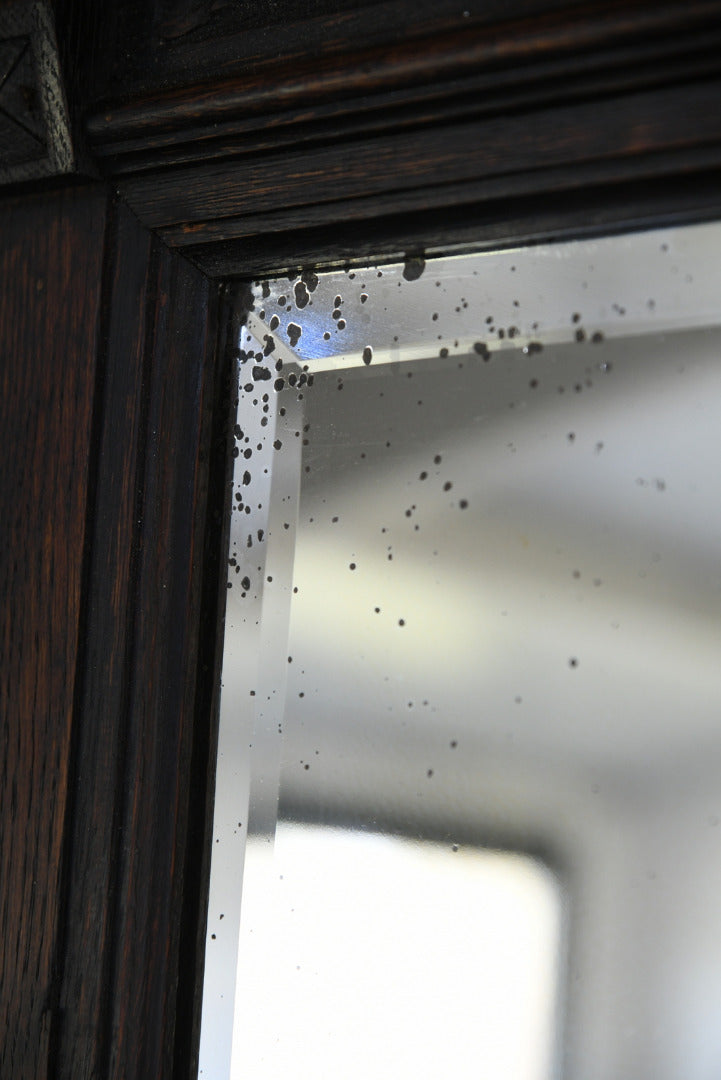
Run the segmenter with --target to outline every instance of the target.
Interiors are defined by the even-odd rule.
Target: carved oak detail
[[[45,0],[16,0],[0,7],[0,183],[4,184],[70,172],[74,164],[68,125],[67,111],[61,79],[52,15]]]

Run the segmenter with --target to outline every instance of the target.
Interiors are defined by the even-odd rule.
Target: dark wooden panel
[[[144,436],[143,397],[146,379],[146,308],[153,305],[152,237],[125,211],[120,211],[108,255],[103,367],[103,399],[98,403],[100,434],[94,465],[98,479],[93,515],[90,584],[84,664],[78,719],[78,765],[74,807],[70,891],[66,915],[67,960],[61,1002],[63,1025],[58,1051],[58,1075],[84,1077],[106,1075],[111,1033],[108,1015],[114,996],[113,940],[115,911],[109,900],[116,888],[121,834],[118,806],[124,781],[123,726],[128,710],[127,655],[131,647],[134,612],[133,576]]]
[[[300,215],[291,215],[287,230],[283,230],[283,217],[273,218],[265,232],[235,240],[220,241],[183,249],[208,275],[220,278],[237,275],[247,278],[276,276],[310,267],[360,266],[386,261],[401,261],[409,254],[443,255],[463,246],[469,250],[486,250],[563,239],[604,235],[626,231],[721,218],[721,169],[709,170],[698,175],[679,175],[676,161],[668,179],[663,174],[662,163],[656,162],[661,174],[634,181],[586,186],[580,177],[578,186],[558,193],[547,191],[513,199],[501,198],[476,204],[465,189],[425,192],[417,192],[406,208],[384,217],[382,205],[376,203],[377,213],[369,206],[367,219],[350,211],[345,221],[329,228],[299,221]],[[459,204],[454,204],[448,196],[459,195]]]
[[[341,93],[313,104],[263,112],[253,86],[249,85],[241,107],[221,112],[211,123],[189,122],[180,128],[158,124],[106,142],[96,140],[95,150],[113,176],[136,175],[150,170],[282,151],[289,154],[296,148],[328,145],[379,133],[394,133],[473,120],[489,119],[549,108],[571,101],[578,104],[701,79],[718,74],[721,24],[668,37],[651,38],[633,64],[628,64],[630,49],[624,45],[600,52],[574,51],[573,56],[547,56],[501,70],[487,62],[466,73],[461,65],[456,76],[440,83],[430,79],[413,88],[385,89],[350,98]],[[344,86],[351,82],[346,73]]]
[[[0,427],[2,442],[0,477],[0,595],[3,599],[0,638],[0,708],[2,769],[0,791],[0,1075],[11,1080],[41,1080],[47,1075],[48,1055],[55,1015],[61,893],[61,856],[69,778],[73,703],[81,614],[81,592],[97,343],[101,298],[102,255],[106,200],[103,192],[82,190],[0,203]]]
[[[208,385],[215,340],[212,335],[214,303],[209,283],[189,265],[164,249],[159,254],[147,404],[147,442],[140,513],[142,521],[142,546],[137,565],[137,594],[126,740],[127,796],[123,808],[117,936],[116,979],[110,1076],[121,1078],[172,1077],[177,1036],[184,1045],[188,1032],[176,1031],[180,935],[186,889],[198,891],[200,882],[184,880],[193,744],[195,729],[199,650],[198,631],[202,593],[212,386]],[[204,817],[204,803],[191,808]]]
[[[88,138],[102,170],[117,178],[124,197],[145,224],[212,274],[275,271],[298,261],[301,251],[309,258],[353,259],[358,235],[373,240],[376,255],[391,253],[394,238],[407,235],[416,246],[436,243],[428,215],[467,216],[469,221],[517,221],[519,239],[534,232],[532,197],[554,200],[559,231],[568,232],[561,210],[564,194],[593,188],[596,202],[604,185],[616,205],[622,185],[664,182],[667,205],[705,186],[721,164],[721,0],[600,2],[580,5],[517,3],[456,10],[441,4],[435,12],[397,0],[382,17],[375,6],[350,8],[260,35],[250,25],[235,34],[232,71],[223,60],[231,31],[215,14],[228,15],[232,4],[204,13],[195,30],[172,41],[171,52],[199,50],[183,80],[109,101],[88,117]],[[381,40],[362,28],[374,12],[385,28]],[[191,22],[201,9],[181,7]],[[207,29],[224,24],[225,38]],[[409,32],[399,29],[404,10]],[[193,82],[196,60],[203,73]]]
[[[258,57],[248,56],[248,42],[239,42],[236,57],[244,59],[234,78],[224,77],[216,64],[204,72],[203,81],[141,95],[127,102],[107,103],[88,119],[88,131],[96,153],[112,159],[112,172],[124,167],[114,159],[155,146],[166,147],[165,165],[176,159],[169,147],[197,143],[196,153],[205,156],[227,152],[232,131],[246,136],[254,117],[264,117],[264,126],[301,128],[314,119],[327,122],[328,114],[355,117],[369,110],[384,110],[388,127],[396,118],[392,110],[429,100],[454,102],[444,118],[466,108],[482,113],[508,111],[519,87],[534,85],[536,95],[557,78],[564,79],[561,100],[574,100],[579,88],[568,80],[580,70],[605,73],[604,93],[615,94],[631,74],[657,86],[673,80],[673,58],[710,52],[721,23],[721,4],[716,0],[693,0],[682,7],[677,3],[619,5],[615,0],[571,12],[543,12],[520,19],[509,6],[504,20],[489,25],[457,15],[451,29],[419,36],[398,32],[382,47],[364,48],[363,39],[348,37],[339,56],[311,50],[307,41],[297,55],[287,54],[266,40]],[[445,112],[437,110],[424,120],[441,119]],[[422,28],[411,18],[407,27],[419,33]],[[125,168],[138,168],[132,159]]]
[[[253,234],[253,214],[283,214],[300,207],[308,223],[344,221],[350,200],[382,196],[385,214],[401,208],[408,192],[474,182],[477,196],[499,197],[578,185],[578,167],[589,166],[585,182],[594,182],[594,168],[603,167],[602,179],[607,180],[655,170],[649,155],[679,150],[678,169],[697,147],[714,147],[715,159],[721,162],[721,79],[684,88],[630,96],[619,100],[560,108],[526,116],[427,129],[413,133],[381,136],[347,146],[341,145],[196,168],[174,170],[162,178],[152,175],[122,182],[121,191],[149,227],[164,229],[164,236],[174,244],[202,239],[204,227],[218,230],[220,220],[231,218],[225,237],[243,235],[243,218],[250,218],[245,233]],[[329,205],[341,202],[342,210]]]
[[[97,480],[87,598],[87,632],[77,723],[77,767],[66,912],[66,938],[57,1057],[57,1077],[161,1078],[190,1076],[197,1033],[197,976],[202,950],[206,850],[214,755],[213,701],[222,600],[220,567],[225,491],[221,477],[227,460],[216,448],[231,401],[216,367],[217,286],[147,233],[126,208],[119,206],[107,257],[102,394],[98,423]]]
[[[520,20],[558,9],[571,13],[582,8],[609,6],[605,3],[590,5],[582,0],[485,0],[461,5],[452,0],[372,0],[274,0],[261,4],[249,4],[242,0],[119,0],[103,18],[105,24],[115,20],[116,33],[103,32],[106,40],[114,40],[114,48],[109,48],[102,69],[96,69],[94,100],[141,96],[160,90],[247,74],[251,70],[274,66],[280,71],[295,63],[388,44],[437,36],[462,26],[488,26],[509,20]],[[57,0],[65,8],[71,0]]]
[[[536,172],[529,169],[510,176],[505,174],[480,180],[422,186],[391,193],[386,192],[295,207],[281,208],[194,224],[161,227],[158,231],[168,242],[189,252],[210,250],[214,241],[235,240],[248,242],[248,251],[256,252],[263,268],[268,264],[262,253],[262,243],[275,248],[284,235],[290,256],[293,246],[292,235],[308,236],[325,226],[333,226],[337,236],[363,226],[378,236],[384,219],[392,213],[396,236],[403,218],[414,214],[416,242],[426,246],[434,242],[428,231],[429,215],[446,221],[449,231],[460,213],[465,214],[469,221],[490,221],[496,216],[499,204],[507,219],[512,202],[518,215],[530,198],[535,197],[536,212],[559,200],[559,191],[566,196],[585,191],[588,204],[605,189],[609,202],[619,202],[615,192],[627,181],[646,179],[650,183],[649,197],[665,176],[676,181],[676,195],[683,202],[684,190],[678,181],[693,175],[694,182],[703,174],[721,166],[721,148],[702,146],[677,152],[658,153],[639,159],[632,156],[579,162],[573,174],[564,167],[552,167]]]

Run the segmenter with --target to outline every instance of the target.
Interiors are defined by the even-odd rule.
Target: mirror
[[[721,1071],[721,632],[720,363],[721,226],[711,224],[498,252],[466,253],[258,282],[238,341],[239,399],[200,1073],[207,1080],[284,1076],[551,1078],[653,1076],[659,1080],[710,1080]]]

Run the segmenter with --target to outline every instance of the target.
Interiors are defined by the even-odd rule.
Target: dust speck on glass
[[[496,252],[421,259],[257,282],[237,343],[239,386],[219,748],[201,1044],[204,1080],[439,1077],[529,1080],[635,1077],[704,1080],[721,1075],[721,274],[721,225],[709,224]]]

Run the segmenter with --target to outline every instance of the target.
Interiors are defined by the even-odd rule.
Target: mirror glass
[[[721,1074],[721,496],[720,225],[708,224],[522,249],[429,257],[254,283],[238,340],[239,394],[200,1071],[207,1080],[280,1077],[616,1078],[620,1075],[708,1080]]]

